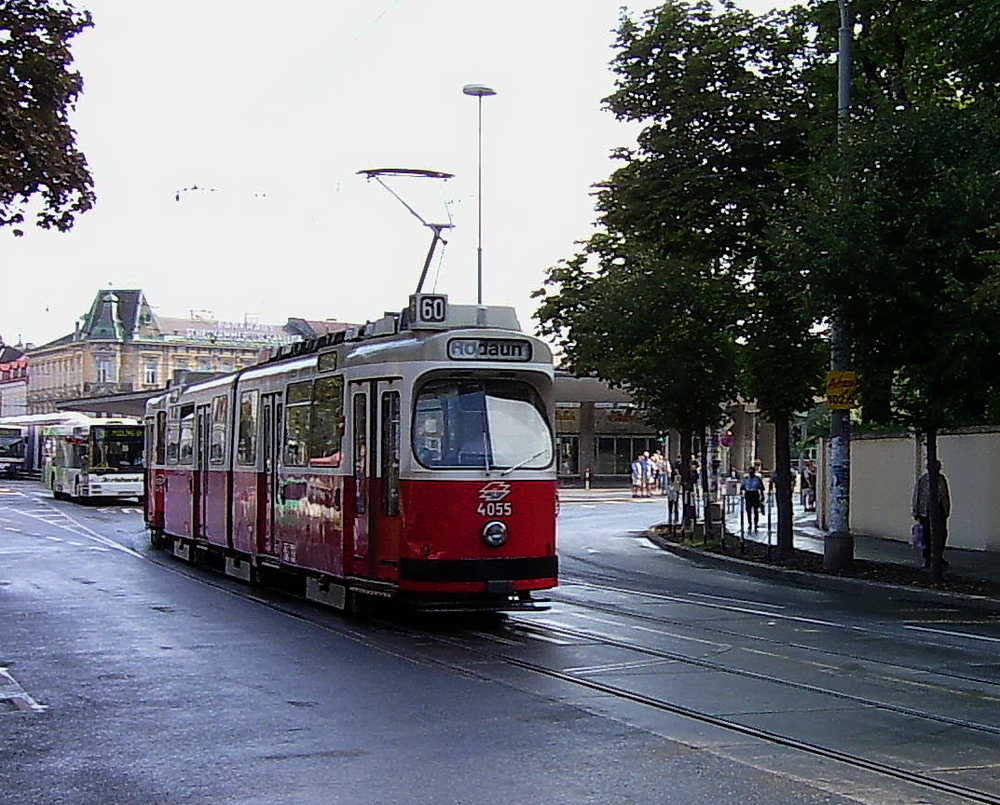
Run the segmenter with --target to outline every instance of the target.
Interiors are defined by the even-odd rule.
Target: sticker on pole
[[[848,410],[858,407],[856,398],[857,394],[857,373],[852,371],[829,371],[827,375],[826,404],[829,409]]]

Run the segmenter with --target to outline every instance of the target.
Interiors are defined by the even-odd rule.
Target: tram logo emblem
[[[492,481],[480,488],[478,498],[487,502],[494,502],[502,500],[509,495],[511,491],[511,487],[509,483],[502,481]]]

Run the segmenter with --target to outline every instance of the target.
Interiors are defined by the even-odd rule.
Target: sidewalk
[[[854,558],[861,560],[920,567],[923,563],[922,552],[905,541],[854,534]],[[944,553],[949,565],[947,573],[974,579],[1000,580],[1000,554],[989,552],[952,548],[948,547]],[[816,513],[804,511],[797,500],[793,500],[793,548],[823,555],[825,531],[816,526]],[[770,533],[766,524],[767,510],[762,517],[758,532],[750,532],[743,523],[742,535],[745,539],[766,544],[776,544],[776,511],[771,508]],[[737,536],[741,535],[740,511],[738,507],[726,515],[726,526],[728,531]]]
[[[650,498],[632,498],[630,488],[597,489],[561,488],[559,492],[561,504],[586,503],[629,503],[650,507],[651,525],[666,521],[666,498],[658,495]],[[854,534],[854,558],[861,560],[920,567],[923,561],[921,552],[907,542]],[[1000,581],[1000,553],[950,548],[944,553],[949,565],[947,573],[974,579]],[[796,498],[793,502],[793,546],[797,549],[820,555],[824,553],[825,532],[815,526],[815,512],[805,512]],[[726,512],[726,528],[729,533],[747,540],[764,544],[776,544],[776,512],[772,506],[770,512],[770,531],[768,527],[767,511],[763,513],[757,532],[750,532],[744,522],[741,530],[739,505]]]

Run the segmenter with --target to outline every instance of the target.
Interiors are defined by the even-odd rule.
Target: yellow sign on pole
[[[857,373],[852,371],[829,371],[827,375],[826,403],[828,408],[832,409],[847,410],[857,407],[856,395],[857,391]]]

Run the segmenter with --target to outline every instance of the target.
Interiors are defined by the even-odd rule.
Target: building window
[[[632,461],[639,455],[647,451],[651,453],[661,448],[663,442],[652,436],[602,436],[597,438],[596,473],[603,475],[630,475]]]
[[[109,357],[100,356],[96,358],[96,378],[98,383],[110,383],[115,382],[115,373],[113,360]]]
[[[148,385],[156,385],[158,382],[158,360],[154,358],[155,359],[147,359],[145,366],[145,375],[144,382]]]
[[[575,476],[579,474],[579,437],[575,435],[558,435],[556,439],[556,447],[558,459],[557,467],[559,476]]]

